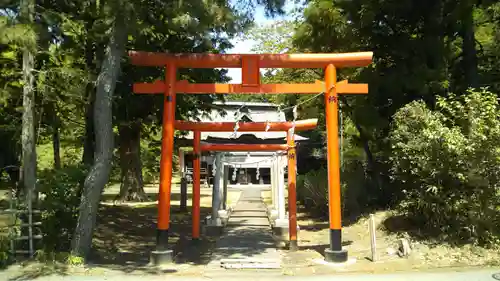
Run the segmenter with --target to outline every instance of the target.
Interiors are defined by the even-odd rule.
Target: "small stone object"
[[[407,239],[403,238],[402,237],[399,241],[399,249],[398,253],[400,256],[401,257],[407,257],[410,255],[411,251],[410,245]]]
[[[398,252],[393,248],[387,248],[386,250],[388,255],[392,256],[396,254]]]

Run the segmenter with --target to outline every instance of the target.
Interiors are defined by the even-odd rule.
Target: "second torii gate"
[[[298,247],[297,243],[296,194],[296,155],[294,137],[294,132],[314,129],[317,125],[317,119],[307,119],[294,122],[244,122],[239,125],[238,132],[279,131],[287,132],[287,144],[201,144],[201,132],[232,132],[237,122],[201,122],[175,121],[175,128],[179,130],[188,130],[193,131],[193,150],[194,154],[193,171],[192,224],[192,239],[198,239],[200,234],[200,157],[202,151],[287,151],[288,157],[288,195],[289,217],[289,241],[291,250],[296,250]]]
[[[327,136],[328,192],[329,205],[330,247],[325,250],[325,260],[333,262],[344,262],[348,259],[347,251],[342,249],[341,220],[341,198],[339,156],[338,123],[338,94],[368,94],[368,84],[350,84],[345,81],[337,83],[337,68],[346,67],[361,67],[369,65],[372,60],[373,52],[367,52],[332,54],[173,54],[130,51],[129,57],[132,64],[138,66],[165,67],[165,80],[151,83],[135,83],[133,87],[134,92],[146,94],[155,93],[164,94],[164,102],[160,180],[158,211],[157,244],[153,256],[158,263],[170,261],[173,253],[168,250],[168,234],[170,214],[170,197],[172,178],[172,167],[176,93],[195,94],[231,94],[238,93],[253,94],[278,93],[287,94],[314,94],[324,92]],[[260,68],[325,68],[325,83],[285,84],[260,84]],[[184,81],[177,81],[177,71],[181,68],[242,68],[242,84],[194,84]]]

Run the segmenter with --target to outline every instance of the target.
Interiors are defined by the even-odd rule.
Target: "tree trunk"
[[[56,109],[55,102],[49,102],[48,107],[49,107],[49,111],[48,113],[50,117],[50,121],[52,128],[52,133],[53,155],[54,167],[55,169],[59,169],[61,168],[60,145],[60,129],[59,131],[60,124]]]
[[[475,36],[473,16],[474,7],[473,3],[469,0],[462,0],[462,22],[461,33],[463,40],[462,50],[463,52],[463,66],[467,87],[475,88],[479,87],[478,66],[477,53],[475,43]]]
[[[88,97],[85,115],[85,127],[84,146],[82,160],[83,164],[90,166],[94,162],[95,144],[94,120],[93,116],[94,108],[95,94],[95,90],[92,82],[89,82],[86,88],[87,95]]]
[[[56,169],[60,169],[61,167],[60,147],[60,136],[59,127],[57,123],[55,124],[53,124],[53,129],[52,138],[53,142],[54,160],[54,168]]]
[[[140,139],[141,123],[133,123],[130,124],[119,125],[119,146],[120,156],[121,180],[120,193],[117,198],[117,201],[121,202],[128,201],[145,201],[148,199],[144,191],[143,177],[142,172],[142,164],[140,154]]]
[[[368,169],[369,173],[380,191],[382,187],[382,181],[379,173],[376,166],[375,160],[371,151],[369,144],[369,139],[366,133],[361,126],[356,120],[353,115],[354,115],[354,110],[348,103],[346,98],[342,98],[342,101],[355,126],[359,133],[361,142],[363,143],[363,147],[367,159]]]
[[[22,163],[21,176],[25,195],[27,200],[35,200],[34,192],[36,187],[36,170],[37,166],[36,159],[36,147],[35,124],[34,116],[35,112],[35,100],[34,85],[35,79],[33,74],[34,66],[34,56],[33,51],[36,46],[24,46],[23,55],[23,79],[24,83],[23,90],[23,104],[22,127]],[[34,13],[34,9],[35,5],[34,0],[22,0],[20,6],[21,4],[20,16],[23,23],[29,26],[33,25]]]
[[[84,147],[82,161],[84,164],[90,166],[94,162],[95,142],[94,121],[93,116],[95,100],[95,93],[96,93],[93,80],[95,68],[93,61],[94,59],[94,52],[93,47],[94,45],[90,37],[85,44],[85,60],[88,71],[88,82],[86,86],[86,93],[87,101],[85,115],[85,126]],[[92,28],[93,20],[89,20],[87,23],[87,29]]]
[[[104,61],[97,81],[96,90],[96,96],[94,108],[95,148],[96,149],[94,162],[85,180],[79,208],[79,214],[75,231],[72,241],[72,254],[86,258],[91,250],[93,232],[102,191],[109,179],[113,150],[112,107],[112,102],[113,94],[120,69],[121,58],[124,52],[126,41],[125,14],[116,13],[110,39],[107,47]]]

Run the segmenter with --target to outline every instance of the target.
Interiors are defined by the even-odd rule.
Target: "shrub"
[[[327,170],[323,168],[322,169],[310,171],[304,175],[299,175],[297,178],[297,193],[298,199],[312,214],[317,215],[328,215],[328,183]]]
[[[499,107],[495,93],[483,91],[470,91],[461,97],[451,96],[444,98],[439,98],[436,107],[436,111],[432,111],[421,101],[412,102],[399,110],[395,115],[389,139],[391,143],[391,171],[393,180],[400,185],[405,197],[400,206],[400,210],[412,218],[423,231],[436,237],[457,241],[469,241],[487,245],[498,242],[500,233],[500,193],[500,130]]]
[[[85,179],[86,171],[83,166],[69,166],[58,170],[44,170],[40,175],[40,181],[39,186],[42,196],[41,200],[42,218],[43,247],[47,252],[58,251],[68,251],[71,239],[76,223],[82,186]]]
[[[367,209],[370,198],[366,188],[368,185],[364,172],[364,168],[359,161],[350,161],[345,163],[344,170],[341,174],[341,203],[344,216],[357,216]],[[312,170],[305,174],[297,176],[297,191],[298,199],[307,209],[311,213],[316,216],[328,216],[328,172],[326,168],[322,168],[317,170]]]
[[[10,249],[10,240],[7,238],[9,237],[1,236],[0,237],[0,269],[6,267],[10,261],[11,260]]]

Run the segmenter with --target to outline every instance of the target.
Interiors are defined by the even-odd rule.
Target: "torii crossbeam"
[[[153,253],[157,263],[168,262],[171,258],[171,251],[168,251],[168,238],[171,182],[172,178],[172,165],[176,93],[194,94],[207,93],[227,94],[240,93],[256,94],[263,93],[307,94],[324,92],[326,114],[328,179],[330,242],[330,247],[325,250],[325,260],[333,262],[346,262],[348,252],[342,249],[341,220],[341,195],[340,182],[338,124],[338,94],[368,94],[368,88],[367,84],[350,84],[345,81],[337,83],[336,69],[343,67],[363,67],[371,64],[373,52],[365,52],[334,54],[238,54],[233,55],[223,54],[168,54],[130,51],[129,55],[132,65],[145,66],[165,67],[165,80],[151,83],[135,83],[133,88],[135,93],[160,93],[164,95],[164,104],[161,161],[160,166],[159,213],[156,251]],[[260,68],[325,68],[325,83],[295,84],[260,84]],[[242,68],[242,84],[194,84],[177,80],[177,71],[181,68]]]

